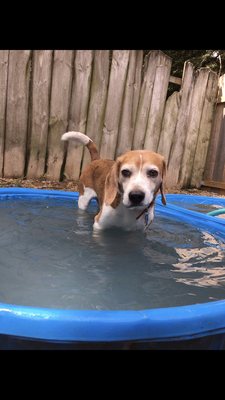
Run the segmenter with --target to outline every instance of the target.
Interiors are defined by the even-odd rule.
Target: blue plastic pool
[[[178,207],[180,208],[195,212],[202,213],[206,215],[210,213],[215,213],[219,210],[225,208],[225,198],[194,195],[180,194],[167,194],[167,202],[171,206],[176,206],[176,210]],[[223,224],[225,223],[225,219],[221,219],[216,221]],[[197,214],[191,214],[194,216]]]
[[[22,306],[20,305],[0,303],[0,348],[5,349],[115,349],[225,349],[225,300],[207,302],[203,304],[196,304],[174,307],[138,310],[68,310]],[[205,229],[221,240],[225,241],[225,223],[223,219],[216,218],[198,210],[194,212],[195,204],[200,204],[204,199],[204,205],[216,205],[225,206],[225,200],[217,198],[184,195],[183,199],[178,195],[167,195],[167,207],[161,206],[158,198],[156,208],[158,213],[178,221],[183,221],[199,229]],[[78,194],[70,192],[15,188],[0,189],[0,200],[9,199],[37,199],[41,200],[46,198],[73,199],[77,202]]]

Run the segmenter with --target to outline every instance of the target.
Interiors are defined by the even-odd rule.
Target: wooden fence
[[[160,152],[165,156],[168,166],[167,187],[185,187],[190,186],[199,187],[202,181],[218,87],[218,75],[206,68],[195,71],[191,63],[185,63],[180,89],[167,98],[169,82],[180,82],[171,75],[172,59],[158,50],[153,50],[143,60],[143,50],[115,50],[111,52],[107,50],[20,50],[0,50],[0,176],[5,177],[17,177],[38,178],[45,177],[55,180],[64,179],[77,179],[81,171],[90,159],[87,149],[70,144],[68,146],[60,141],[61,135],[68,130],[76,130],[85,133],[93,139],[98,146],[101,156],[107,158],[113,158],[127,150],[144,148]]]
[[[207,158],[204,172],[203,181],[203,185],[208,187],[220,189],[225,190],[225,75],[220,77],[219,84],[218,99],[215,112],[214,117]]]

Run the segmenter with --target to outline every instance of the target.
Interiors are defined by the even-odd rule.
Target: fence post
[[[68,125],[68,117],[71,93],[72,75],[72,64],[74,55],[74,51],[70,50],[54,50],[54,56],[52,78],[51,98],[50,107],[48,143],[48,150],[47,169],[46,176],[50,179],[59,180],[64,157],[64,147],[61,138],[62,134],[66,132]]]
[[[4,165],[4,177],[9,178],[16,178],[24,176],[25,163],[27,138],[28,118],[29,91],[30,75],[30,70],[31,50],[10,50],[9,57],[8,86],[7,93],[6,126],[5,144]]]
[[[7,88],[8,71],[8,67],[9,51],[7,50],[0,50],[0,176],[3,176],[3,165],[4,155],[5,135],[6,113]]]
[[[69,122],[68,131],[78,131],[85,133],[86,129],[88,108],[90,92],[91,78],[92,74],[93,50],[78,50],[76,53],[74,67],[74,78],[72,88],[72,93],[69,116]],[[70,179],[78,179],[80,174],[81,162],[84,148],[81,146],[77,146],[72,142],[68,143],[68,148],[64,173],[65,176]]]
[[[115,154],[119,128],[123,97],[124,92],[127,73],[128,64],[129,60],[130,52],[129,50],[114,50],[113,52],[109,84],[106,107],[103,130],[100,153],[102,158],[114,159]]]
[[[45,167],[47,147],[48,132],[49,112],[51,81],[52,58],[53,52],[52,50],[37,50],[34,52],[33,63],[32,95],[31,114],[31,124],[29,158],[28,162],[27,175],[26,173],[27,178],[39,178],[43,176],[45,172]]]

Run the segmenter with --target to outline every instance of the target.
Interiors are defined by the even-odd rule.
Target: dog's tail
[[[74,141],[76,144],[81,145],[81,144],[85,145],[88,149],[90,153],[91,157],[91,161],[93,161],[99,159],[100,159],[100,157],[96,146],[90,138],[86,135],[80,132],[78,132],[70,131],[63,134],[61,138],[62,141]]]

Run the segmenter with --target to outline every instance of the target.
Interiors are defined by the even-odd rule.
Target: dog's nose
[[[134,205],[139,205],[143,200],[145,196],[145,194],[141,191],[131,191],[129,194],[129,198],[133,206]]]

